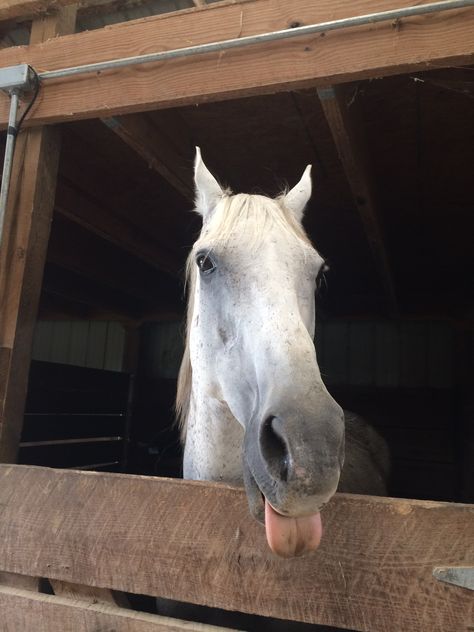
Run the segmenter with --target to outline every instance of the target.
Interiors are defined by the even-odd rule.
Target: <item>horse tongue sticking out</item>
[[[269,502],[265,498],[265,526],[267,541],[269,546],[273,552],[282,557],[286,558],[304,555],[317,549],[320,543],[322,535],[322,525],[321,516],[319,512],[313,515],[295,518],[281,515],[271,506]]]

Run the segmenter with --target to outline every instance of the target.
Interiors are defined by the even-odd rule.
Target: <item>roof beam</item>
[[[174,277],[178,277],[183,264],[178,258],[151,239],[132,223],[115,213],[108,211],[88,197],[83,195],[65,180],[60,177],[58,184],[55,205],[55,211],[59,214],[129,253],[158,270],[169,274]]]
[[[250,46],[240,49],[94,73],[44,83],[42,94],[29,118],[29,124],[101,117],[258,94],[331,84],[439,67],[465,64],[474,62],[474,7],[403,19],[394,24],[389,22]],[[211,4],[206,9],[161,15],[49,40],[40,46],[12,47],[0,51],[0,67],[28,63],[38,70],[44,71],[133,56],[139,53],[181,48],[186,43],[198,44],[252,35],[286,28],[293,24],[313,24],[393,8],[393,0],[356,0],[350,3],[328,0],[317,3],[305,0],[282,3],[278,0],[252,0],[245,2]],[[8,97],[0,95],[0,124],[7,125]],[[414,0],[397,0],[400,8],[411,6]]]
[[[131,301],[138,300],[150,305],[162,303],[164,289],[169,291],[173,288],[178,297],[180,293],[180,285],[164,275],[156,272],[151,268],[110,244],[64,218],[56,215],[52,226],[47,256],[48,261],[60,267],[122,293],[129,297]],[[161,287],[164,282],[167,288]]]
[[[189,146],[186,158],[178,152],[177,148],[165,134],[155,126],[148,116],[144,114],[131,114],[126,116],[105,118],[101,120],[145,161],[150,169],[155,171],[166,180],[187,200],[194,202],[194,195],[192,186],[191,169],[185,169],[189,164],[189,156],[193,154]],[[178,120],[168,120],[176,113],[169,111],[159,113],[166,115],[171,130],[176,130],[178,138]]]
[[[376,189],[371,171],[369,156],[364,136],[361,131],[363,126],[357,115],[355,102],[349,109],[347,91],[343,86],[318,89],[318,95],[335,144],[358,211],[386,294],[390,313],[395,316],[398,312],[398,307],[393,278],[382,229],[380,223]]]

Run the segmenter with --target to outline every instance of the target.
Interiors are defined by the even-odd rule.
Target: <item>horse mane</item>
[[[185,285],[188,296],[185,331],[185,343],[183,356],[178,376],[175,409],[182,441],[186,439],[187,423],[190,408],[192,388],[192,368],[190,359],[189,342],[190,331],[194,312],[194,300],[197,272],[195,261],[195,254],[204,244],[207,249],[214,244],[224,248],[237,234],[241,245],[245,236],[248,240],[247,248],[257,248],[263,239],[270,224],[277,224],[291,237],[296,238],[305,245],[313,247],[302,225],[295,219],[293,214],[284,204],[285,192],[275,199],[260,195],[240,194],[234,195],[228,190],[216,207],[208,221],[204,224],[199,237],[187,258],[185,273]],[[252,234],[245,230],[245,224],[252,220]]]

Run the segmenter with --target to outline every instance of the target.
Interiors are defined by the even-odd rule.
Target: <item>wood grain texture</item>
[[[464,630],[474,619],[474,601],[470,592],[436,581],[432,576],[433,566],[474,564],[474,507],[469,505],[338,495],[324,510],[323,520],[325,533],[320,550],[312,557],[288,561],[275,558],[267,548],[263,528],[250,518],[243,490],[221,485],[133,476],[66,471],[32,467],[0,465],[0,569],[7,571],[175,599],[281,618],[376,632]]]
[[[0,610],[2,614],[1,628],[2,632],[64,632],[68,631],[81,632],[101,631],[126,632],[224,632],[223,628],[203,624],[181,621],[149,614],[135,612],[103,603],[88,603],[51,595],[35,594],[24,590],[0,586]]]
[[[357,114],[358,104],[350,101],[352,93],[344,86],[332,86],[318,90],[319,98],[336,146],[337,151],[354,198],[355,204],[358,210],[386,295],[389,312],[394,316],[399,312],[393,276],[384,236],[380,222],[380,212],[374,180],[365,136],[362,123]],[[357,88],[353,87],[352,91],[353,95]]]
[[[4,365],[5,351],[0,362],[1,393],[0,406],[0,462],[11,462],[15,460],[21,433],[33,339],[54,204],[60,145],[59,130],[37,128],[22,133],[17,140],[13,163],[9,201],[5,217],[4,237],[0,254],[0,348],[10,349],[7,366]],[[68,7],[53,17],[40,19],[32,24],[31,41],[35,43],[73,29],[76,11],[74,7]]]
[[[460,10],[403,20],[395,25],[387,23],[280,42],[269,43],[237,50],[89,75],[45,84],[40,100],[29,118],[30,124],[114,115],[256,94],[260,94],[402,73],[415,70],[472,63],[474,56],[474,9]],[[295,0],[288,4],[274,0],[256,0],[249,2],[211,5],[205,8],[177,14],[166,14],[51,40],[40,46],[8,48],[0,51],[0,67],[28,62],[38,71],[66,67],[260,33],[286,28],[293,24],[310,24],[393,8],[393,0],[357,0],[349,5],[333,0]],[[7,119],[8,98],[0,96],[0,121],[4,126]],[[413,0],[398,0],[399,8],[411,5]]]

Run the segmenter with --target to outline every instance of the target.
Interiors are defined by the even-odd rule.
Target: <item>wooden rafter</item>
[[[474,8],[468,8],[441,15],[436,14],[414,17],[396,24],[386,23],[314,36],[252,46],[242,49],[123,69],[44,83],[41,97],[30,117],[29,123],[65,121],[83,118],[93,118],[264,93],[338,83],[437,67],[471,63],[474,59]],[[176,49],[189,42],[196,44],[244,36],[286,28],[293,23],[308,24],[369,13],[394,7],[390,0],[358,0],[349,4],[333,0],[318,3],[305,0],[282,3],[277,0],[252,0],[247,2],[214,4],[204,10],[162,15],[51,40],[40,46],[7,48],[0,51],[0,67],[25,62],[42,71],[132,56],[140,52]],[[6,125],[9,98],[2,96],[0,102],[0,124]],[[414,0],[398,0],[400,8],[411,5]]]
[[[169,131],[170,136],[166,135],[154,125],[145,114],[132,114],[120,117],[102,118],[103,122],[141,157],[147,164],[149,168],[157,172],[171,184],[187,201],[194,201],[194,196],[192,186],[191,170],[186,168],[191,164],[192,152],[189,146],[186,156],[180,153],[170,137],[176,130],[176,137],[179,138],[179,122],[168,121],[170,127]],[[175,113],[170,112],[166,113],[168,118]]]
[[[174,286],[173,281],[164,275],[158,276],[154,270],[140,261],[71,222],[63,217],[56,216],[52,228],[47,257],[49,262],[108,288],[121,293],[131,300],[141,301],[147,304],[160,304],[162,298],[159,283],[165,276],[168,286]],[[179,294],[179,286],[175,293]]]
[[[395,316],[398,312],[398,306],[393,278],[384,237],[380,222],[380,213],[378,208],[376,188],[371,172],[370,162],[361,124],[356,113],[357,103],[348,108],[348,91],[343,87],[334,86],[318,89],[318,96],[336,146],[339,157],[352,192],[377,268],[386,293],[390,312]]]
[[[83,195],[64,180],[59,179],[55,208],[57,213],[128,252],[156,269],[167,273],[174,277],[179,276],[179,271],[182,265],[176,256],[150,238],[133,224],[117,214],[112,212],[97,204],[88,196]]]

